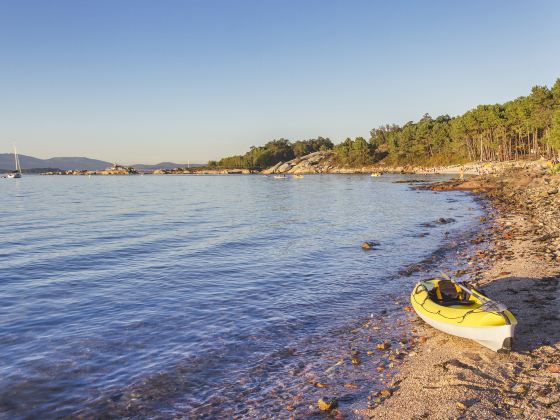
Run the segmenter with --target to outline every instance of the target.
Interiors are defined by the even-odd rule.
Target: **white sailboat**
[[[15,165],[16,169],[14,172],[7,174],[7,178],[22,178],[21,167],[19,160],[19,157],[17,153],[16,147],[14,145],[14,153]]]

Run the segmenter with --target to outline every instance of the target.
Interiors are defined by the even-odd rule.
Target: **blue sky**
[[[274,138],[302,139],[326,135],[337,142],[349,136],[368,136],[370,129],[385,123],[400,123],[420,118],[424,113],[457,115],[481,103],[501,102],[527,93],[534,84],[551,85],[560,74],[560,1],[351,1],[303,0],[296,1],[136,0],[41,0],[0,0],[0,152],[7,152],[15,141],[21,153],[38,157],[85,156],[126,163],[172,161],[204,162],[225,155],[236,154]]]

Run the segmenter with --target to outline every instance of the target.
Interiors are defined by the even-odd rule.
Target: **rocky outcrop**
[[[42,173],[42,175],[135,175],[139,173],[132,167],[115,164],[112,166],[104,170],[76,170],[56,171],[58,172],[53,171]]]
[[[287,162],[281,162],[263,171],[264,174],[283,174],[287,173],[292,174],[302,174],[325,173],[330,172],[337,167],[336,166],[334,160],[334,153],[331,151],[318,151],[305,156],[297,158]]]
[[[125,175],[138,174],[138,172],[132,167],[115,164],[113,166],[104,170],[94,172],[97,174],[100,175]]]
[[[341,166],[336,162],[335,153],[332,150],[328,151],[320,151],[296,158],[287,162],[280,162],[273,166],[263,171],[264,174],[310,174],[331,173],[346,174],[355,173],[390,172],[397,173],[412,172],[414,168],[396,167],[390,167],[381,163],[374,166],[370,165],[361,167],[347,167]]]
[[[478,162],[466,164],[435,167],[428,167],[412,165],[402,166],[394,166],[382,161],[375,164],[358,167],[349,167],[341,166],[336,162],[335,153],[330,149],[329,151],[320,151],[285,162],[281,162],[261,172],[265,174],[303,174],[326,173],[346,174],[357,173],[381,173],[422,174],[456,174],[461,176],[468,175],[499,174],[517,168],[533,168],[546,169],[551,163],[543,159],[536,161]]]

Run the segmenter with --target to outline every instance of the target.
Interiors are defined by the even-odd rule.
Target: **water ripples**
[[[260,176],[32,177],[0,182],[0,190],[8,205],[2,208],[0,234],[0,412],[13,417],[119,412],[122,398],[135,394],[152,395],[159,403],[138,410],[164,416],[175,413],[216,414],[218,401],[225,413],[241,413],[248,409],[237,400],[224,407],[224,399],[247,394],[262,406],[262,396],[280,383],[286,385],[285,370],[296,371],[327,344],[319,338],[321,331],[345,327],[364,314],[388,311],[388,297],[400,294],[404,283],[394,278],[400,269],[429,255],[441,245],[447,231],[451,234],[467,229],[480,213],[472,198],[462,193],[434,194],[391,182],[404,177],[310,176],[299,182],[280,182]],[[444,217],[455,217],[457,223],[427,229],[421,225]],[[374,252],[361,252],[359,243],[373,238],[382,245]],[[281,354],[297,344],[299,359],[287,362]],[[343,339],[344,333],[334,333],[333,343]],[[249,374],[251,380],[237,383]]]

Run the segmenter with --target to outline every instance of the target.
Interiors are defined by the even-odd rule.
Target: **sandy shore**
[[[464,257],[468,259],[469,268],[466,276],[485,290],[493,298],[506,304],[519,320],[513,351],[507,355],[495,353],[473,342],[444,334],[426,325],[413,315],[413,330],[417,337],[415,350],[409,353],[395,378],[386,391],[370,396],[369,408],[355,410],[355,414],[364,418],[426,418],[430,419],[471,418],[512,418],[551,419],[560,417],[560,287],[558,275],[560,271],[560,176],[549,174],[538,165],[531,165],[529,169],[513,169],[500,175],[484,175],[471,178],[464,182],[454,181],[433,185],[434,190],[463,189],[479,192],[490,200],[494,209],[490,225],[475,241],[484,247]]]

